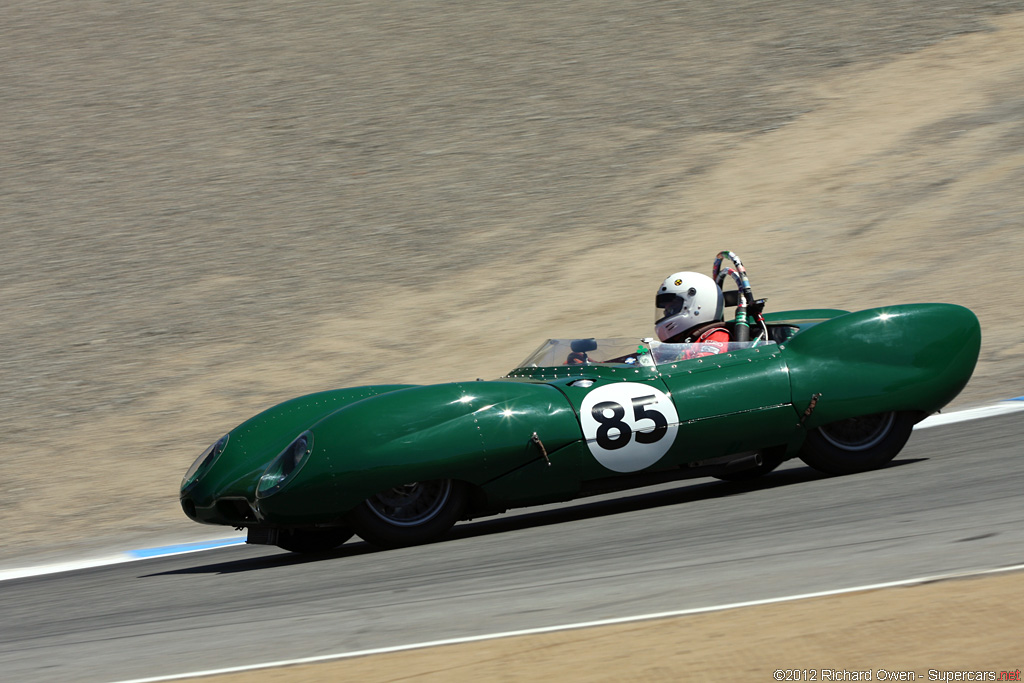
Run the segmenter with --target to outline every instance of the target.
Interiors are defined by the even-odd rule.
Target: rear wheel
[[[459,520],[466,506],[468,498],[465,483],[447,479],[414,482],[383,491],[369,498],[354,509],[350,516],[351,523],[357,534],[367,542],[383,547],[390,548],[425,543],[439,538]]]
[[[808,433],[800,457],[808,465],[826,474],[839,475],[861,472],[881,467],[893,459],[903,447],[909,438],[916,420],[912,413],[900,412],[887,412],[847,419],[824,425]]]
[[[346,527],[329,527],[327,528],[307,528],[281,529],[278,533],[277,544],[279,548],[298,553],[319,553],[331,551],[343,544],[354,535],[352,530]]]

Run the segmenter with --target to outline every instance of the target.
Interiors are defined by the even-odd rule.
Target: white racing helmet
[[[703,274],[688,271],[674,273],[664,280],[656,295],[656,331],[659,338],[663,342],[688,331],[697,326],[723,320],[724,299],[722,291],[713,279]]]

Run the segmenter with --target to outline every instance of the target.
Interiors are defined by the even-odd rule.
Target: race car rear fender
[[[800,332],[783,346],[789,368],[794,407],[801,416],[814,404],[803,425],[810,428],[845,418],[888,411],[914,411],[925,415],[936,411],[953,399],[967,383],[976,364],[980,350],[981,332],[978,320],[969,309],[950,304],[912,304],[866,310],[837,317]]]

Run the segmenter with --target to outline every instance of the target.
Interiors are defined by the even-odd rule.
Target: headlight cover
[[[267,497],[277,492],[300,471],[312,452],[313,448],[313,434],[309,430],[301,434],[278,455],[271,462],[260,479],[256,491],[257,498]]]
[[[194,486],[203,473],[209,470],[220,455],[225,449],[230,435],[224,435],[221,439],[210,445],[194,462],[183,477],[181,484],[181,488],[182,492],[186,491]]]

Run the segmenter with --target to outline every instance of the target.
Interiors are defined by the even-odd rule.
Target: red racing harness
[[[730,340],[730,332],[724,327],[711,327],[703,332],[693,341],[686,342],[692,345],[683,355],[681,360],[696,358],[725,352],[728,348],[728,344]]]

